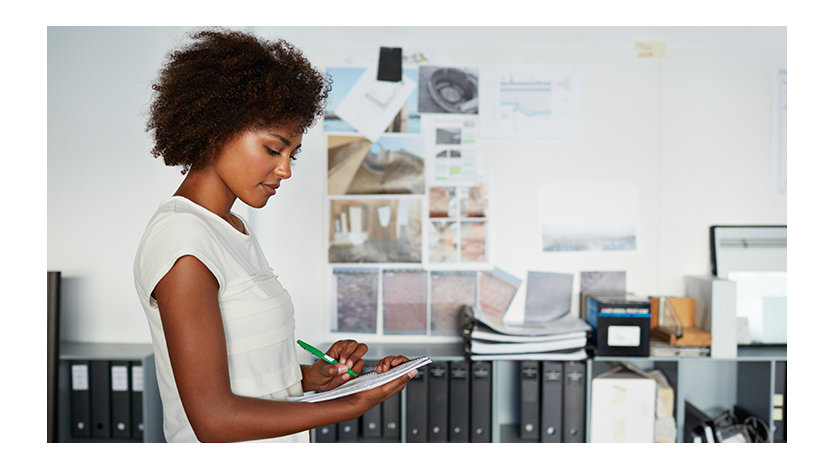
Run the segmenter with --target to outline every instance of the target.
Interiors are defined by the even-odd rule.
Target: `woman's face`
[[[264,206],[270,197],[274,195],[282,181],[291,177],[291,162],[301,147],[302,133],[297,133],[297,125],[286,125],[275,127],[244,131],[226,144],[221,150],[215,162],[215,171],[231,193],[249,206],[259,208]]]

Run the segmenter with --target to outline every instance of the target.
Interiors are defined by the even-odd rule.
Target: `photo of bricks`
[[[482,271],[478,272],[478,303],[482,311],[486,314],[497,320],[502,320],[521,283],[521,280],[500,269],[496,268],[490,272]]]
[[[482,262],[486,261],[487,224],[484,220],[480,222],[461,222],[461,261]]]
[[[456,216],[458,208],[457,188],[452,186],[433,186],[429,188],[429,218],[447,218]]]
[[[334,331],[369,333],[376,333],[377,325],[378,287],[379,273],[378,269],[346,268],[333,268],[333,286],[335,302],[334,310],[335,320],[330,323],[335,327]]]
[[[427,334],[427,272],[420,270],[406,270],[392,269],[383,271],[383,329],[385,334]]]
[[[430,289],[431,293],[431,336],[457,336],[461,334],[460,327],[460,310],[465,305],[474,305],[476,296],[476,273],[464,271],[436,271],[431,273]]]

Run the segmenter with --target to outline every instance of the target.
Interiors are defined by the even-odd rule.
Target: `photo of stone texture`
[[[580,291],[585,292],[626,292],[626,271],[582,271],[580,274]]]
[[[436,271],[431,273],[430,281],[431,303],[430,315],[431,319],[431,336],[457,336],[461,335],[460,314],[461,308],[465,305],[474,305],[476,297],[476,273],[464,271]]]
[[[429,188],[428,194],[429,204],[429,218],[452,218],[456,217],[458,206],[457,188],[446,186],[434,186]]]
[[[388,334],[427,334],[427,273],[421,270],[405,270],[393,269],[391,270],[383,270],[383,333]]]
[[[460,213],[461,217],[486,217],[488,200],[487,195],[486,182],[479,182],[478,184],[468,187],[461,187],[460,204]]]
[[[386,198],[330,199],[329,242],[328,259],[329,263],[420,263],[422,255],[422,199],[410,197],[392,199]]]
[[[458,246],[458,233],[459,225],[456,221],[440,220],[433,220],[429,222],[427,238],[428,250],[428,261],[434,263],[447,263],[459,261]]]
[[[486,261],[487,227],[487,222],[461,222],[461,261],[467,262],[482,262]]]
[[[525,312],[524,319],[525,323],[544,323],[555,320],[569,313],[571,309],[573,282],[573,273],[558,273],[529,271],[527,275],[527,283]]]
[[[360,136],[328,135],[328,195],[379,194],[423,194],[425,190],[423,139],[417,135],[385,135],[374,142]]]
[[[491,271],[478,271],[478,304],[483,312],[493,318],[498,320],[502,320],[522,281],[518,278],[498,268],[496,268]]]
[[[378,287],[379,273],[377,269],[341,268],[333,268],[333,287],[335,303],[332,308],[335,321],[330,321],[334,331],[369,333],[375,333],[377,328],[378,294]]]

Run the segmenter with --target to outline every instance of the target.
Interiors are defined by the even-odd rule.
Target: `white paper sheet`
[[[478,135],[477,118],[469,115],[439,114],[424,114],[421,124],[425,138],[427,180],[430,185],[440,184],[447,185],[473,185],[478,175],[478,164],[477,143]]]
[[[378,81],[375,77],[376,70],[368,68],[364,71],[356,83],[350,90],[335,110],[336,115],[355,128],[358,132],[374,142],[382,135],[395,116],[407,101],[410,93],[417,87],[416,83],[404,74],[401,82]]]
[[[532,138],[577,138],[580,133],[580,73],[577,67],[496,67],[481,71],[480,92],[481,137],[509,138],[525,137]]]

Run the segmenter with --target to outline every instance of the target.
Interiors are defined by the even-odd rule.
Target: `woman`
[[[163,408],[164,433],[168,442],[274,440],[308,443],[310,428],[355,418],[401,390],[414,373],[371,390],[335,400],[311,404],[285,401],[286,397],[312,390],[328,390],[349,380],[348,369],[362,371],[367,346],[351,340],[335,342],[326,353],[340,362],[334,366],[320,360],[308,367],[297,363],[291,298],[271,270],[246,221],[230,210],[237,198],[251,207],[262,208],[291,174],[291,164],[300,150],[303,133],[322,115],[330,84],[293,46],[284,41],[267,42],[241,32],[205,31],[194,34],[189,45],[172,53],[153,88],[155,95],[147,128],[155,138],[154,156],[162,156],[166,165],[182,165],[185,178],[172,197],[163,202],[147,226],[136,255],[134,269],[135,283],[150,326]],[[407,360],[404,356],[389,356],[377,362],[375,369],[380,373]]]

